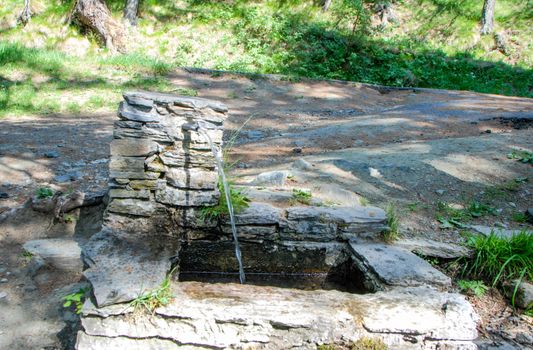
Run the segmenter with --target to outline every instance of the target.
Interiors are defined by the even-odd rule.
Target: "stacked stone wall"
[[[111,144],[111,156],[109,170],[109,202],[106,213],[108,226],[118,226],[122,229],[150,230],[155,222],[162,227],[172,225],[172,215],[167,214],[176,210],[214,205],[218,203],[219,197],[216,163],[208,141],[196,128],[200,124],[217,147],[222,144],[223,125],[227,111],[226,106],[220,103],[203,99],[148,92],[129,92],[124,94],[124,100],[120,105],[118,112],[119,120],[114,123],[114,138]]]

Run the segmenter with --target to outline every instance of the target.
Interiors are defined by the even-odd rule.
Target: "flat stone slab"
[[[142,345],[158,343],[164,349],[174,349],[173,343],[188,349],[202,348],[219,349],[259,348],[264,349],[315,349],[320,344],[337,344],[353,341],[363,337],[379,337],[392,349],[427,349],[446,348],[476,349],[472,342],[477,337],[476,324],[478,318],[471,306],[461,294],[441,292],[428,287],[399,287],[390,291],[364,295],[322,290],[310,291],[236,284],[212,284],[196,282],[180,282],[173,284],[174,299],[169,305],[156,309],[153,314],[141,313],[131,316],[131,309],[125,308],[124,315],[116,315],[119,309],[115,306],[108,312],[104,309],[97,310],[86,304],[83,310],[82,324],[84,331],[78,339],[77,349],[117,348],[128,344],[128,349],[140,349]]]
[[[520,233],[522,231],[520,230],[512,230],[494,227],[491,227],[479,225],[471,225],[470,228],[477,232],[482,234],[486,236],[488,236],[492,233],[497,236],[503,238],[510,238],[515,235]]]
[[[117,303],[131,301],[143,293],[159,287],[171,268],[171,258],[177,254],[177,243],[172,241],[169,237],[163,237],[154,232],[154,236],[141,235],[119,232],[107,228],[94,235],[91,239],[83,248],[83,259],[89,267],[83,274],[92,284],[95,298],[98,306],[104,306]]]
[[[470,256],[470,251],[465,247],[460,245],[440,242],[422,239],[401,239],[395,242],[395,246],[403,248],[412,252],[415,252],[425,256],[448,259],[452,259]]]
[[[33,256],[41,258],[45,263],[53,267],[61,270],[81,273],[83,266],[81,258],[81,249],[77,242],[71,239],[49,238],[51,239],[41,239],[28,241],[23,245],[23,249],[32,254]]]
[[[392,286],[412,286],[425,285],[450,286],[452,282],[450,278],[434,268],[429,263],[412,253],[404,249],[392,245],[388,245],[379,243],[361,244],[350,242],[349,244],[356,260],[387,285]]]
[[[131,104],[147,107],[151,107],[154,102],[173,104],[180,106],[196,109],[200,109],[209,108],[215,111],[223,113],[227,112],[228,110],[227,106],[220,102],[201,98],[180,96],[175,94],[151,92],[147,91],[131,91],[123,93],[126,101]]]

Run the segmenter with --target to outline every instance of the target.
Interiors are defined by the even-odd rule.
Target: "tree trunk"
[[[329,7],[331,6],[332,0],[324,0],[323,6],[322,9],[324,11],[328,11]]]
[[[83,24],[87,26],[97,33],[104,41],[107,48],[113,52],[124,52],[126,48],[126,35],[122,24],[114,19],[104,1],[105,0],[77,0],[74,12],[75,17]]]
[[[32,14],[30,6],[30,0],[24,0],[24,8],[18,18],[18,22],[23,24],[21,25],[25,26],[28,23],[31,18]]]
[[[483,6],[481,24],[482,24],[481,33],[482,34],[490,34],[493,32],[494,28],[494,13],[495,1],[497,0],[484,0],[484,4]]]
[[[138,12],[139,0],[126,0],[126,2],[124,10],[124,19],[130,23],[130,25],[135,26],[137,25],[137,16]]]

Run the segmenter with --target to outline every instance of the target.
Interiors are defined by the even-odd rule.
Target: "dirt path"
[[[479,217],[473,223],[492,226],[497,223],[505,227],[523,229],[526,224],[515,221],[512,216],[533,207],[533,167],[505,157],[514,147],[533,151],[533,100],[465,92],[418,90],[387,90],[340,82],[305,81],[294,83],[277,79],[251,79],[235,75],[203,74],[178,71],[169,78],[178,87],[195,89],[199,96],[224,101],[229,107],[231,115],[226,125],[226,140],[246,122],[231,149],[231,160],[238,161],[231,172],[237,182],[246,182],[263,171],[287,169],[294,173],[290,186],[308,188],[315,193],[332,190],[333,199],[339,189],[351,191],[378,207],[394,201],[401,215],[401,230],[405,236],[427,237],[441,241],[457,241],[459,230],[441,230],[434,216],[439,200],[463,206],[472,200],[489,201],[499,215]],[[0,215],[25,202],[39,187],[52,185],[56,190],[69,191],[77,189],[93,193],[106,188],[109,150],[115,113],[97,115],[54,115],[7,118],[0,121],[0,191],[8,194],[9,198],[0,199]],[[60,346],[55,335],[70,316],[61,311],[61,296],[79,287],[72,280],[50,283],[51,288],[39,288],[28,276],[20,244],[32,238],[67,235],[76,237],[81,229],[67,225],[49,232],[40,220],[8,228],[0,223],[0,280],[0,293],[6,293],[0,301],[0,348],[24,349]],[[308,170],[293,169],[292,162],[301,158],[312,164]],[[508,181],[528,177],[529,181],[521,181],[511,188]]]

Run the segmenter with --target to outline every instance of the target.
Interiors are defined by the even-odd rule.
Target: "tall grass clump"
[[[466,245],[474,252],[473,257],[466,260],[462,274],[479,278],[483,278],[490,282],[494,286],[517,279],[520,281],[525,279],[531,281],[533,278],[533,233],[524,230],[510,237],[502,237],[497,235],[493,232],[488,236],[476,235],[469,238]]]

